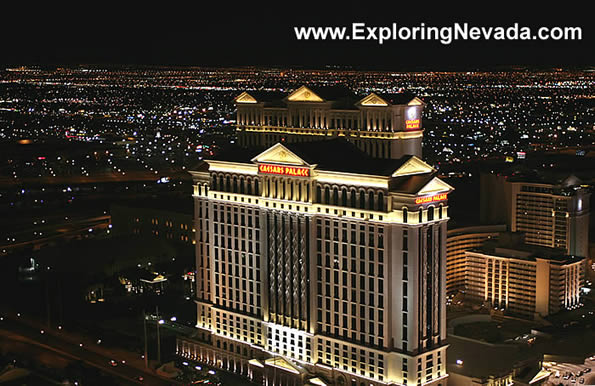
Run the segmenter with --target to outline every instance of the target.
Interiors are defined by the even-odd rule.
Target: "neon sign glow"
[[[299,177],[310,177],[310,169],[308,168],[277,165],[263,164],[259,164],[259,172],[266,174],[272,174],[292,176]]]
[[[415,203],[416,204],[421,204],[428,203],[432,202],[443,201],[447,199],[447,193],[441,193],[443,194],[439,194],[432,196],[428,196],[416,198]]]

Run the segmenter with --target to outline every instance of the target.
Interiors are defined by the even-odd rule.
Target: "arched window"
[[[226,185],[224,190],[228,192],[231,191],[231,179],[229,175],[226,178]]]
[[[442,204],[440,204],[439,207],[438,216],[439,214],[439,219],[442,219],[443,217],[443,210],[444,208]]]
[[[233,180],[233,184],[232,191],[233,193],[237,193],[238,191],[238,182],[236,177],[234,175]]]
[[[244,184],[245,182],[243,176],[241,179],[240,177],[239,188],[239,192],[242,194],[246,193],[245,192],[245,188]]]
[[[370,191],[368,195],[368,207],[370,210],[374,210],[376,209],[375,204],[375,195],[373,191]]]
[[[201,184],[197,184],[197,191],[198,195],[201,195],[202,193],[202,186]]]
[[[247,178],[246,181],[246,194],[251,195],[253,194],[253,181],[251,178]]]
[[[218,188],[220,191],[224,191],[225,190],[224,186],[224,182],[223,175],[220,175],[219,177],[219,181]]]
[[[360,209],[364,209],[366,208],[365,201],[365,192],[364,190],[360,190],[359,197],[359,207]]]
[[[423,208],[419,208],[419,222],[422,223],[423,221]]]
[[[297,182],[296,184],[297,194],[297,200],[300,201],[302,200],[302,189],[303,187],[301,182]]]
[[[350,192],[350,205],[352,208],[356,208],[356,191],[355,189],[351,189]]]
[[[259,194],[260,196],[259,189],[259,180],[255,178],[254,181],[254,194],[258,196]]]
[[[295,200],[294,195],[294,185],[293,181],[290,181],[289,184],[289,199],[291,200]]]
[[[271,197],[271,183],[270,179],[267,179],[266,184],[266,196]]]
[[[338,189],[339,188],[335,187],[333,189],[333,200],[332,204],[335,205],[339,205],[339,196]]]
[[[208,188],[209,190],[208,185],[209,184],[204,184],[204,194],[207,195],[208,193]]]
[[[378,210],[381,211],[385,211],[385,207],[384,200],[383,192],[379,192],[378,195],[377,204],[378,202]]]
[[[330,190],[328,186],[326,188],[325,186],[324,197],[324,203],[328,205],[330,201]]]
[[[217,177],[218,176],[214,175],[212,177],[212,188],[213,190],[217,190]]]
[[[346,188],[342,188],[341,192],[342,204],[343,207],[347,207],[347,190]]]
[[[403,222],[406,223],[408,222],[408,211],[406,207],[404,207],[403,206],[402,211]]]
[[[322,187],[318,186],[316,188],[316,199],[317,203],[322,203],[322,197],[321,188]]]
[[[275,179],[274,182],[274,189],[273,196],[274,198],[278,198],[279,188],[279,181]]]
[[[434,206],[429,206],[427,210],[428,211],[427,213],[428,221],[432,221],[434,218],[434,210],[435,210]]]

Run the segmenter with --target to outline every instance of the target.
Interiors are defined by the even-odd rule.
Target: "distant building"
[[[569,255],[588,257],[588,241],[590,206],[590,187],[583,184],[578,178],[571,176],[556,180],[547,176],[537,175],[530,176],[509,174],[505,175],[489,174],[481,174],[480,213],[482,224],[506,224],[511,232],[521,232],[525,234],[525,242],[529,244],[562,249]]]
[[[193,218],[192,214],[184,213],[177,211],[147,207],[130,206],[122,205],[112,205],[110,208],[112,231],[115,236],[132,235],[160,238],[166,240],[178,242],[186,244],[195,244],[195,230],[193,224]]]
[[[480,247],[487,240],[497,238],[499,233],[506,231],[506,225],[489,225],[487,226],[480,226],[452,229],[447,232],[447,240],[446,245],[447,251],[446,274],[446,288],[447,294],[454,294],[460,291],[464,291],[467,275],[467,261],[465,252]]]
[[[529,316],[539,315],[544,316],[566,309],[572,309],[580,306],[580,296],[584,273],[585,258],[565,255],[564,250],[533,246],[523,243],[521,234],[502,233],[498,240],[485,242],[481,248],[465,252],[467,261],[466,297],[484,302],[497,309],[507,312]]]
[[[303,86],[289,93],[256,91],[246,91],[236,97],[238,142],[241,146],[268,147],[278,142],[304,142],[342,137],[353,143],[360,149],[373,157],[398,159],[405,155],[414,155],[421,158],[422,152],[421,142],[423,137],[422,112],[424,104],[420,99],[409,93],[355,95],[348,89],[340,87],[332,87],[320,88]]]

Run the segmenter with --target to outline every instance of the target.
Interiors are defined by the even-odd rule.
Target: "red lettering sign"
[[[415,203],[418,204],[430,203],[432,202],[443,201],[447,199],[447,193],[443,193],[436,195],[432,196],[428,196],[416,198]]]
[[[279,165],[263,164],[259,164],[259,172],[266,174],[274,174],[291,176],[300,177],[310,177],[310,168],[295,167]]]
[[[419,129],[420,127],[420,119],[415,119],[411,120],[407,120],[405,121],[406,125],[406,129]]]

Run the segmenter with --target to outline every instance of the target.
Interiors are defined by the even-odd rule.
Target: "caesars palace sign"
[[[260,164],[258,168],[259,172],[265,174],[271,174],[291,176],[300,177],[310,177],[310,170],[309,168],[278,165],[266,164]]]

